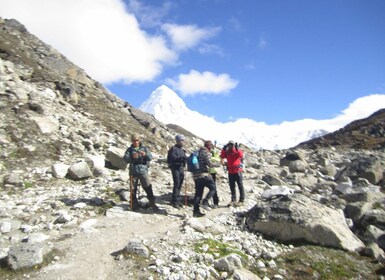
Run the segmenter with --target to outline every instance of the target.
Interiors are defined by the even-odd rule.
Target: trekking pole
[[[187,184],[186,183],[187,179],[185,175],[184,179],[185,191],[185,205],[187,208]],[[185,170],[186,171],[185,174],[187,174],[187,166]]]
[[[130,175],[130,208],[132,212],[133,210],[133,175]]]
[[[140,179],[138,178],[135,179],[133,194],[136,196],[134,197],[139,199],[140,195]]]

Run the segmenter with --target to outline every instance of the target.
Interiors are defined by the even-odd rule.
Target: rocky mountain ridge
[[[368,149],[385,150],[385,109],[381,109],[370,116],[353,122],[335,132],[324,135],[321,137],[309,140],[298,145],[299,148],[316,148],[333,146],[334,147],[343,147],[351,149]]]
[[[382,151],[338,148],[298,149],[274,151],[255,151],[243,145],[239,146],[246,152],[245,160],[244,183],[247,196],[244,206],[226,207],[230,195],[226,173],[218,167],[218,190],[221,207],[207,212],[205,218],[192,218],[191,200],[194,194],[194,186],[191,176],[187,174],[184,190],[186,205],[179,211],[170,205],[172,181],[165,159],[168,148],[173,144],[176,131],[113,95],[59,53],[32,35],[18,21],[0,19],[0,183],[0,275],[2,279],[263,279],[351,279],[383,279],[383,268],[385,229],[384,173],[385,159]],[[155,157],[149,169],[157,204],[163,211],[158,213],[149,209],[146,197],[140,192],[141,209],[136,212],[130,211],[127,166],[121,156],[129,143],[130,134],[138,132]],[[202,144],[201,140],[187,134],[186,149],[191,150]]]

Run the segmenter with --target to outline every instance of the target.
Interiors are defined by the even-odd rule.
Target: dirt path
[[[55,244],[55,248],[64,253],[59,260],[45,267],[38,272],[29,274],[29,279],[64,280],[105,279],[128,279],[131,274],[128,261],[119,261],[114,258],[127,244],[129,240],[134,239],[147,240],[152,243],[159,244],[161,239],[167,236],[167,246],[174,246],[179,241],[181,225],[185,220],[186,213],[191,216],[191,206],[179,211],[168,207],[169,215],[153,214],[155,213],[144,214],[127,211],[120,213],[121,217],[111,217],[105,216],[87,221],[91,225],[79,227],[82,229],[73,235]],[[216,209],[207,213],[207,217],[216,215],[225,209]]]

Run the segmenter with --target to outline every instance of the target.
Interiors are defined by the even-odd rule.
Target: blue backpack
[[[193,173],[199,170],[198,153],[198,151],[195,151],[191,153],[187,160],[187,169],[189,172],[193,172]]]

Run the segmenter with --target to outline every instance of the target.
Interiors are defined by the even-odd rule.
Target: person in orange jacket
[[[226,158],[227,164],[227,168],[229,183],[231,194],[231,201],[229,206],[237,206],[236,197],[236,192],[235,185],[238,184],[239,194],[239,201],[238,205],[243,204],[245,199],[245,195],[243,183],[242,166],[243,154],[242,150],[237,147],[239,146],[233,142],[235,141],[229,141],[227,145],[225,145],[221,151],[220,156],[223,162]]]

